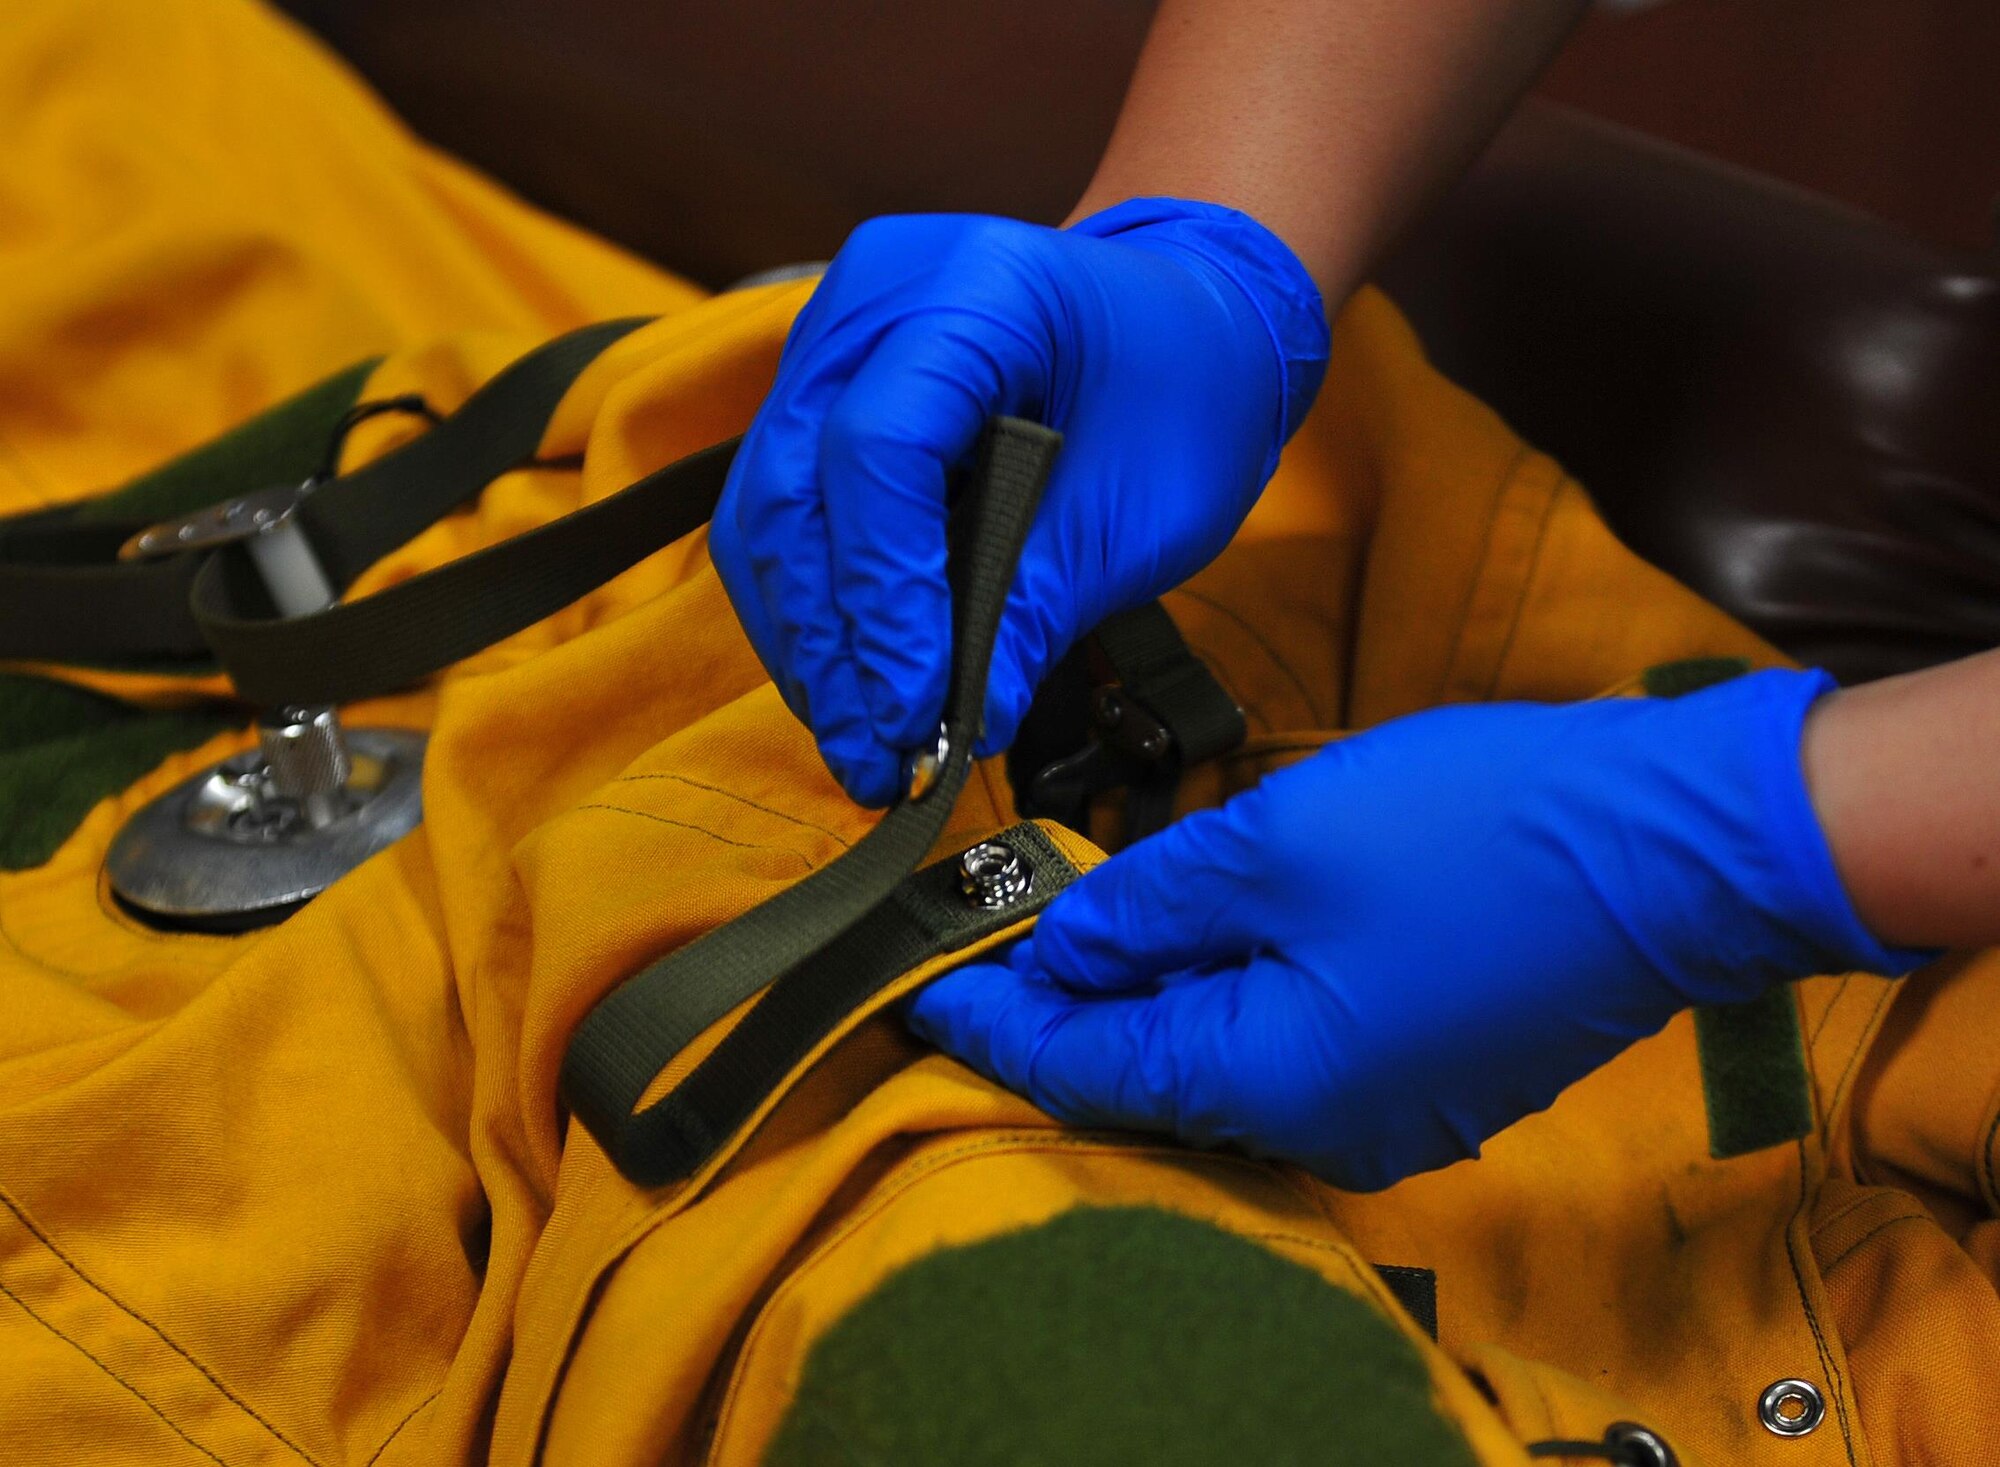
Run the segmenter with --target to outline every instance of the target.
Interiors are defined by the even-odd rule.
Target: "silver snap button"
[[[981,843],[966,851],[960,859],[960,889],[969,903],[985,910],[999,910],[1030,891],[1033,877],[1032,868],[1005,842],[996,840]]]
[[[1617,1422],[1608,1427],[1604,1435],[1605,1444],[1620,1453],[1620,1460],[1632,1467],[1678,1467],[1676,1457],[1665,1441],[1656,1432],[1632,1422]]]
[[[1780,1437],[1801,1437],[1814,1431],[1824,1419],[1826,1408],[1822,1394],[1812,1382],[1795,1378],[1786,1378],[1773,1383],[1761,1395],[1758,1406],[1759,1419],[1767,1430]]]
[[[916,751],[906,757],[905,770],[906,799],[912,803],[922,800],[934,788],[942,774],[951,754],[951,745],[948,728],[941,723],[938,730],[934,747]]]

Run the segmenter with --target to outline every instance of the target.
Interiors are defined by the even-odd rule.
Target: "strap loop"
[[[556,406],[582,371],[613,343],[645,322],[631,317],[576,330],[525,355],[481,387],[438,427],[344,478],[329,481],[299,503],[295,515],[335,591],[344,590],[370,565],[482,491],[494,478],[532,459]],[[214,652],[190,603],[190,592],[212,555],[187,552],[156,560],[121,563],[115,558],[120,544],[147,528],[150,521],[97,521],[68,506],[0,522],[0,659],[159,667],[203,661]],[[238,547],[215,553],[242,558]]]
[[[715,1141],[671,1095],[634,1113],[645,1091],[676,1054],[730,1010],[820,954],[889,896],[937,841],[969,772],[984,701],[989,662],[1004,600],[1061,438],[1051,430],[1016,419],[994,419],[980,447],[971,483],[955,518],[951,570],[955,637],[944,723],[948,756],[925,798],[897,806],[841,857],[737,918],[655,962],[608,993],[579,1025],[565,1054],[560,1089],[576,1117],[598,1139],[622,1174],[646,1186],[687,1176]]]

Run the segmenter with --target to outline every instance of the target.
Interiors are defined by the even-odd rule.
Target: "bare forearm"
[[[1809,787],[1844,882],[1858,914],[1883,941],[1910,946],[1979,946],[2000,943],[2000,652],[1989,652],[1940,667],[1834,693],[1817,704],[1806,726],[1803,757]]]
[[[1075,213],[1079,217],[1135,195],[1169,195],[1240,207],[1285,239],[1311,271],[1331,307],[1346,297],[1415,208],[1469,160],[1565,38],[1583,8],[1583,0],[1163,0],[1106,155]]]

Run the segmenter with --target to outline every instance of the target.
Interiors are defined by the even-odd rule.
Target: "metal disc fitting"
[[[950,758],[951,744],[948,726],[940,723],[934,747],[917,750],[905,757],[905,798],[912,803],[922,800],[934,788]]]
[[[357,729],[341,734],[331,710],[299,710],[260,729],[260,749],[244,751],[175,787],[140,810],[117,835],[105,863],[112,890],[128,909],[155,926],[237,932],[276,922],[420,823],[424,735],[402,729]]]
[[[1030,891],[1033,879],[1033,868],[1005,841],[991,840],[973,846],[962,855],[959,868],[961,892],[969,903],[984,910],[1000,910]]]
[[[1787,1378],[1775,1382],[1765,1389],[1758,1402],[1758,1415],[1762,1424],[1769,1432],[1782,1437],[1800,1437],[1811,1433],[1821,1424],[1826,1412],[1825,1401],[1818,1387],[1808,1380]]]
[[[1632,1467],[1678,1467],[1677,1458],[1663,1438],[1649,1428],[1630,1422],[1617,1422],[1608,1427],[1603,1436],[1607,1447],[1620,1454],[1620,1460]]]

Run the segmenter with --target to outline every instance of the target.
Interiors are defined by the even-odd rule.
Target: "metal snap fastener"
[[[1758,1404],[1759,1419],[1767,1430],[1780,1437],[1801,1437],[1814,1431],[1824,1419],[1826,1408],[1822,1394],[1812,1382],[1795,1378],[1786,1378],[1775,1382],[1764,1390]]]
[[[906,757],[906,799],[912,803],[922,800],[936,784],[949,760],[951,747],[948,727],[941,723],[938,730],[934,749],[920,749]]]
[[[1605,1444],[1618,1453],[1618,1460],[1630,1467],[1678,1467],[1675,1455],[1665,1441],[1652,1430],[1632,1422],[1616,1422],[1607,1428],[1604,1434]]]
[[[969,903],[986,910],[999,910],[1031,890],[1033,870],[1007,842],[995,840],[981,843],[967,850],[960,859],[960,890]]]

